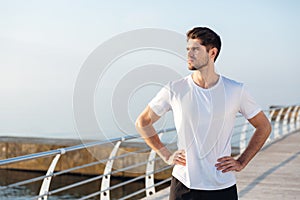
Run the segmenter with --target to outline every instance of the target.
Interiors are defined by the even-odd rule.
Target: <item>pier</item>
[[[80,143],[72,141],[66,146],[54,146],[58,143],[48,144],[42,140],[38,142],[41,147],[52,146],[49,150],[41,148],[35,149],[26,142],[17,142],[7,139],[1,143],[2,156],[0,162],[0,168],[4,169],[44,171],[43,175],[15,182],[11,181],[6,184],[0,186],[0,196],[4,200],[14,194],[17,188],[24,188],[33,183],[40,186],[30,193],[30,199],[46,200],[49,196],[60,200],[59,194],[63,192],[67,194],[69,190],[78,188],[86,184],[99,185],[96,189],[78,197],[69,197],[75,199],[99,199],[103,200],[118,199],[168,199],[172,166],[168,166],[150,149],[142,141],[139,135],[133,135],[119,138],[114,138],[104,141],[93,141]],[[263,148],[242,172],[236,173],[239,197],[243,200],[276,199],[297,199],[300,194],[300,157],[300,105],[293,105],[284,107],[277,107],[264,111],[272,125],[272,132]],[[253,133],[254,129],[242,116],[238,114],[232,141],[232,156],[238,156],[246,147]],[[79,181],[62,185],[54,185],[56,177],[69,174],[90,174],[91,176]],[[176,128],[171,128],[158,131],[160,136],[172,134],[176,134]],[[114,176],[126,177],[126,180],[116,183],[111,181]],[[136,188],[129,185],[137,181],[144,183],[142,188]],[[176,140],[166,145],[171,149],[176,147]],[[116,190],[125,186],[131,190],[121,189],[121,193],[116,194]],[[22,152],[22,155],[13,154],[13,150]],[[18,199],[16,195],[14,199]]]

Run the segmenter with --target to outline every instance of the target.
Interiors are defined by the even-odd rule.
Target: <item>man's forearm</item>
[[[148,105],[145,109],[137,119],[135,124],[137,130],[140,134],[147,144],[149,146],[168,164],[170,165],[177,164],[185,166],[186,164],[185,151],[183,150],[178,150],[176,151],[172,154],[165,146],[161,141],[158,135],[153,126],[153,122],[154,124],[160,117],[153,112],[149,106]]]
[[[217,168],[217,170],[221,170],[224,173],[231,171],[235,171],[239,172],[246,167],[246,166],[261,148],[268,137],[269,136],[269,132],[268,128],[257,128],[248,145],[245,151],[241,154],[237,160],[234,158],[230,156],[225,156],[218,159],[216,164],[215,165]]]
[[[240,162],[243,167],[244,168],[251,160],[257,153],[262,147],[269,136],[271,130],[268,125],[266,127],[258,128],[257,128],[252,137],[247,147],[243,153],[241,154],[237,160]]]
[[[269,121],[262,111],[256,115],[256,116],[251,119],[249,119],[249,121],[256,129],[245,151],[241,154],[237,160],[234,158],[230,156],[225,156],[218,159],[216,164],[217,170],[221,170],[224,173],[231,171],[236,171],[238,172],[245,168],[246,166],[256,154],[262,147],[270,134],[271,130],[271,125]]]
[[[165,160],[165,161],[169,159],[169,158],[172,154],[171,153],[165,146],[161,141],[157,133],[152,125],[147,125],[149,126],[142,127],[139,125],[136,126],[136,127],[138,131],[149,147],[155,151],[161,158]]]

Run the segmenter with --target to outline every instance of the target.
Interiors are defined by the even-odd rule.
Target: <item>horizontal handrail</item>
[[[138,176],[130,180],[128,180],[124,182],[117,184],[111,187],[104,190],[93,193],[93,195],[92,196],[88,196],[88,198],[93,197],[100,194],[101,193],[106,191],[115,189],[124,185],[126,185],[130,183],[134,182],[140,179],[144,178],[149,175],[151,174],[144,174],[139,176]],[[167,166],[157,171],[155,171],[155,173],[163,171],[167,169],[170,169],[171,167],[172,166]],[[81,199],[85,199],[87,198],[83,198]]]
[[[107,144],[115,142],[124,140],[124,137],[118,137],[120,138],[109,139],[109,140],[86,143],[74,146],[52,150],[44,152],[42,152],[26,155],[0,160],[0,166],[4,165],[13,164],[13,163],[25,161],[39,158],[43,158],[57,155],[58,154],[63,154],[69,152],[91,147],[99,145]],[[138,136],[126,136],[125,139],[131,139],[138,138]]]
[[[120,198],[120,200],[127,199],[128,199],[137,195],[147,190],[148,189],[150,188],[148,187],[149,188],[144,188],[139,190],[124,197]],[[169,178],[168,178],[159,182],[153,185],[156,186],[154,187],[161,185],[170,181],[171,181],[171,177]]]
[[[81,144],[79,145],[53,150],[31,154],[6,159],[2,160],[0,160],[0,166],[4,165],[13,164],[13,163],[25,161],[39,158],[43,158],[57,155],[58,154],[63,154],[69,152],[91,147],[101,145],[108,144],[120,141],[124,141],[132,139],[137,139],[141,137],[138,135],[126,135],[128,136],[110,139],[103,141],[99,141]],[[169,128],[167,129],[163,129],[158,132],[159,133],[169,132],[177,130],[174,128]]]

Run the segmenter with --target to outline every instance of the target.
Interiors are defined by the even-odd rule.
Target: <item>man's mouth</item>
[[[188,60],[190,62],[194,61],[195,59],[191,57],[188,57],[187,61]]]
[[[187,60],[189,64],[190,63],[194,62],[194,59],[189,59]]]

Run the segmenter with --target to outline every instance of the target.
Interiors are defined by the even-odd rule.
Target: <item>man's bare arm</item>
[[[161,117],[157,115],[156,115],[149,106],[147,106],[137,119],[136,122],[136,128],[147,144],[149,146],[167,163],[171,165],[176,164],[185,165],[185,152],[182,150],[176,151],[176,152],[172,154],[164,145],[161,141],[158,135],[153,126],[153,124]]]
[[[254,117],[248,120],[256,129],[247,147],[244,152],[240,155],[238,159],[236,160],[230,156],[226,156],[218,159],[217,162],[216,166],[218,170],[222,170],[222,172],[234,171],[238,171],[238,172],[245,168],[246,166],[250,161],[262,147],[269,136],[271,132],[271,125],[269,121],[263,112],[260,112]]]

